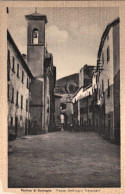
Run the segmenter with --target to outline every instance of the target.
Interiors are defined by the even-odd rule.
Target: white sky
[[[48,21],[46,25],[46,40],[48,47],[48,52],[53,53],[54,64],[57,69],[57,79],[74,73],[78,73],[81,67],[85,64],[92,65],[96,65],[97,58],[97,54],[102,34],[106,27],[108,23],[115,19],[115,18],[119,16],[118,8],[37,8],[37,12],[43,14],[47,15]],[[35,12],[35,8],[9,8],[8,21],[8,28],[13,38],[21,53],[27,53],[27,22],[25,19],[25,15],[30,14]]]

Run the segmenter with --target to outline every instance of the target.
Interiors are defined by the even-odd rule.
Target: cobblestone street
[[[42,135],[30,136],[26,136],[22,138],[19,138],[14,141],[9,142],[9,147],[10,145],[12,150],[9,154],[8,161],[9,169],[8,167],[9,179],[9,187],[14,188],[32,188],[61,187],[120,187],[120,147],[105,140],[96,133],[92,132],[75,133],[63,132],[55,132]]]

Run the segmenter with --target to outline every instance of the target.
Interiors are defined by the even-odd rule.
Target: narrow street
[[[24,188],[30,188],[65,187],[120,187],[120,150],[119,152],[120,147],[105,140],[96,133],[94,132],[73,133],[67,132],[55,132],[53,133],[49,133],[44,135],[26,136],[22,138],[18,138],[14,141],[8,142],[12,150],[9,154],[8,160],[9,166],[8,172],[9,180],[9,187]]]

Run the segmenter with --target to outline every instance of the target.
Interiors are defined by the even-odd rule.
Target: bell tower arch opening
[[[37,28],[34,28],[32,32],[32,44],[38,44],[39,42],[39,32]]]

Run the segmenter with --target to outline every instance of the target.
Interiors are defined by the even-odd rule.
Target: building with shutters
[[[98,104],[100,112],[99,113],[99,133],[103,136],[111,140],[112,141],[119,142],[120,140],[120,34],[119,36],[120,30],[120,19],[118,18],[109,24],[108,24],[102,36],[101,41],[99,46],[97,64],[97,72],[98,72],[97,76],[98,98],[97,104]]]
[[[73,114],[74,118],[74,122],[80,125],[84,125],[91,126],[91,129],[97,131],[100,135],[109,140],[113,142],[120,143],[120,38],[119,34],[120,26],[120,19],[118,18],[112,22],[108,24],[101,38],[98,52],[97,65],[92,71],[91,84],[86,87],[84,87],[85,80],[85,76],[83,76],[83,72],[82,68],[80,72],[80,87],[76,94],[73,97],[73,104],[74,110]],[[83,83],[83,86],[81,86],[81,83]],[[90,82],[88,78],[86,79]]]
[[[84,126],[88,126],[89,129],[94,130],[94,122],[95,116],[94,111],[94,107],[96,88],[96,77],[94,72],[93,71],[93,76],[91,76],[91,84],[90,84],[86,87],[82,86],[76,93],[73,97],[73,101],[72,99],[73,105],[73,111],[74,109],[73,116],[73,123],[76,124]]]
[[[26,134],[28,134],[28,128],[30,121],[29,103],[30,99],[30,86],[31,80],[33,76],[26,63],[16,45],[14,41],[9,32],[8,30],[7,33],[7,47],[8,51],[7,60],[7,66],[8,72],[7,70],[8,76],[7,74],[8,84],[8,130],[10,135],[20,136]]]

